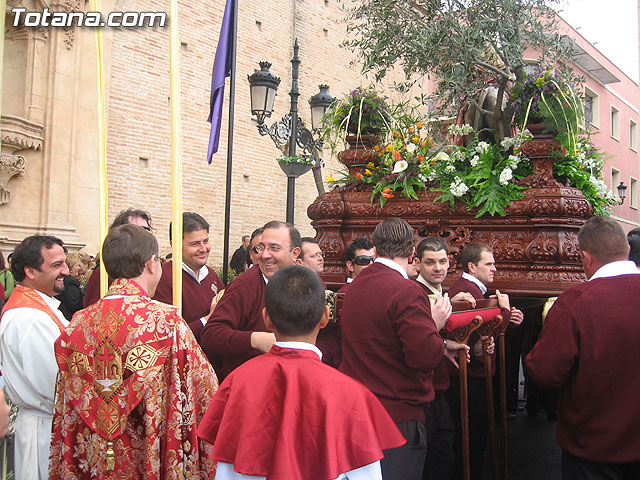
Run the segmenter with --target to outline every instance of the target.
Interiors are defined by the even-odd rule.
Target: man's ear
[[[304,266],[302,261],[299,257],[294,260],[294,264],[300,266]]]
[[[325,308],[322,316],[318,324],[320,328],[321,329],[325,328],[328,325],[329,321],[330,311],[328,306],[325,306]]]
[[[33,281],[35,279],[36,275],[35,271],[39,270],[34,267],[24,267],[24,271],[25,275],[28,279]]]
[[[299,258],[301,252],[301,248],[299,247],[294,247],[292,251],[292,253],[294,260],[298,259],[298,256]]]
[[[345,263],[347,271],[351,273],[354,273],[355,271],[353,264],[351,261],[346,261],[346,263]]]
[[[155,255],[154,255],[148,259],[145,263],[145,268],[151,275],[155,274],[157,268],[161,268],[161,262],[157,261]]]
[[[468,262],[467,267],[468,267],[468,271],[472,276],[476,271],[476,265],[472,262]]]
[[[265,306],[262,310],[262,315],[265,326],[268,330],[274,333],[276,332],[275,328],[268,314],[266,307]]]

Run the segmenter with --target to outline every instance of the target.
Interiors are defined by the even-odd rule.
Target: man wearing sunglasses
[[[346,292],[347,288],[359,274],[363,270],[367,267],[372,264],[375,259],[375,248],[372,242],[366,237],[362,237],[353,241],[347,249],[346,256],[347,259],[345,265],[350,277],[348,277],[346,283],[338,292],[342,293]]]
[[[275,340],[274,334],[267,329],[263,321],[264,295],[265,287],[271,277],[281,268],[295,263],[301,251],[301,238],[299,232],[293,225],[279,221],[271,221],[264,226],[261,241],[254,247],[258,254],[258,268],[250,268],[228,285],[209,320],[203,329],[201,336],[201,345],[206,354],[211,357],[218,355],[222,358],[221,365],[216,372],[220,380],[226,377],[233,369],[254,357],[269,351]]]

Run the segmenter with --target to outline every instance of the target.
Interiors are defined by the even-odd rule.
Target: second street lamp
[[[284,152],[288,147],[288,157],[296,157],[297,146],[301,148],[303,152],[315,156],[321,151],[323,143],[320,134],[320,125],[323,114],[334,100],[328,92],[328,86],[320,85],[320,92],[312,97],[310,101],[313,131],[309,130],[298,116],[298,99],[300,95],[298,88],[298,74],[300,62],[298,55],[299,48],[297,38],[294,45],[294,55],[291,61],[292,67],[292,85],[290,93],[291,102],[290,111],[280,120],[268,127],[263,120],[271,116],[280,79],[269,71],[271,64],[267,62],[260,62],[261,69],[248,76],[251,92],[251,113],[257,117],[259,133],[264,136],[269,135],[277,147]],[[294,220],[295,194],[295,179],[309,169],[296,170],[287,168],[280,164],[287,175],[287,194],[286,221],[293,224]]]

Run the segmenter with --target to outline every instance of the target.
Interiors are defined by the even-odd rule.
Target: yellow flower
[[[365,170],[365,174],[368,175],[372,175],[372,173],[367,167]]]
[[[333,174],[329,174],[326,179],[328,183],[335,183],[336,181],[332,175]]]
[[[388,144],[385,148],[386,153],[387,152],[391,152],[393,150],[393,146],[392,144]]]
[[[424,126],[422,122],[417,122],[416,125],[416,127],[420,129],[420,128],[424,128],[422,127]]]
[[[392,134],[393,138],[397,138],[401,135],[399,133],[394,131],[393,133],[392,131]]]
[[[368,168],[374,168],[375,166],[373,162],[369,162],[366,166]]]
[[[417,144],[420,140],[420,138],[416,135],[414,136],[413,136],[411,140],[412,140],[413,143]]]

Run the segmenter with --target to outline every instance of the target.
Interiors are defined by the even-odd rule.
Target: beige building
[[[83,27],[42,27],[14,26],[13,8],[24,8],[26,12],[59,11],[89,11],[88,0],[8,0],[6,16],[1,137],[0,194],[0,249],[6,253],[26,236],[37,233],[57,234],[71,249],[98,252],[98,145],[96,59],[93,28]],[[250,114],[248,74],[252,74],[262,60],[272,61],[271,71],[282,79],[270,124],[289,111],[293,44],[296,37],[300,46],[300,117],[310,126],[309,98],[318,91],[318,83],[330,84],[330,93],[339,97],[359,85],[368,85],[372,81],[361,76],[352,53],[338,46],[346,35],[338,0],[276,0],[272,2],[239,2],[230,246],[233,251],[242,236],[269,220],[285,218],[286,178],[274,160],[280,153],[269,138],[260,136]],[[143,208],[151,213],[163,253],[169,252],[168,229],[171,211],[169,85],[169,31],[168,27],[104,28],[104,67],[107,95],[108,220],[127,207]],[[211,223],[212,264],[221,265],[222,257],[229,87],[227,83],[220,147],[210,166],[205,162],[209,132],[208,113],[212,66],[225,4],[224,0],[206,1],[179,2],[182,124],[183,140],[183,209],[199,212]],[[303,235],[313,235],[305,209],[318,195],[311,172],[297,180],[295,220]],[[102,11],[168,12],[169,1],[103,1]],[[335,160],[327,159],[323,177],[339,168]]]

